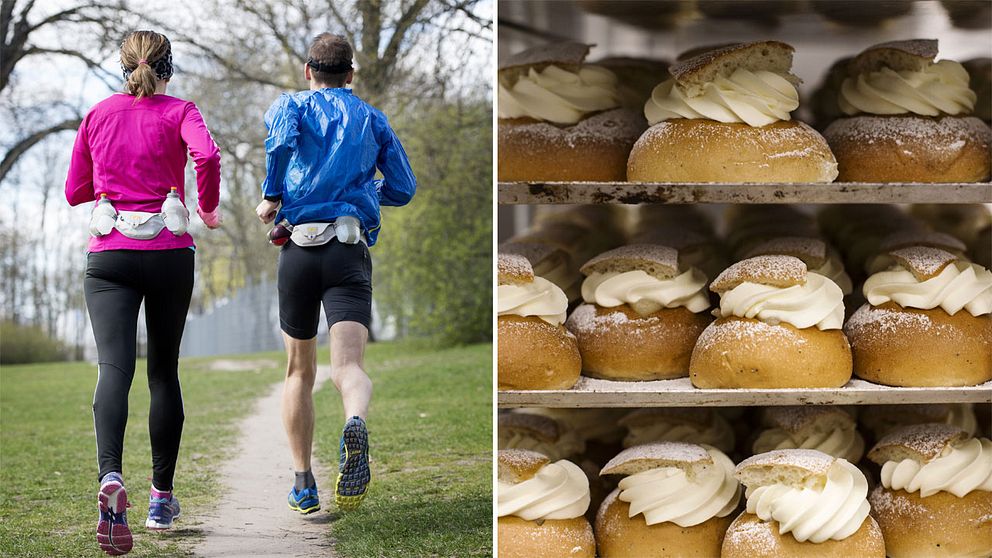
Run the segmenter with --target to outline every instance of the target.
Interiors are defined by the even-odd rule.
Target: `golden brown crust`
[[[523,449],[502,449],[497,452],[498,474],[498,479],[503,482],[517,484],[535,476],[539,470],[550,462],[549,458],[537,452]]]
[[[596,554],[595,540],[591,526],[585,517],[563,520],[528,521],[514,516],[498,517],[498,544],[497,555],[501,558],[595,558]]]
[[[534,274],[530,262],[523,255],[500,253],[497,257],[498,283],[501,285],[516,285],[530,283],[534,281]]]
[[[569,389],[578,381],[582,366],[575,338],[562,326],[555,326],[536,317],[506,316],[498,317],[498,390]]]
[[[936,424],[931,423],[907,425],[896,429],[884,436],[871,450],[868,454],[868,458],[881,466],[888,461],[901,461],[907,459],[911,459],[924,463],[928,462],[940,456],[947,447],[970,437],[969,433],[959,427],[947,424]]]
[[[969,386],[992,380],[992,316],[984,315],[976,317],[963,310],[952,316],[939,307],[931,310],[904,308],[892,301],[879,306],[864,305],[845,323],[845,331],[851,343],[855,374],[865,380],[886,385],[909,387],[950,386]]]
[[[786,43],[775,41],[759,41],[733,44],[704,51],[693,57],[678,61],[669,68],[669,72],[681,86],[690,87],[690,94],[696,94],[703,83],[711,82],[718,76],[728,76],[740,67],[754,71],[759,70],[773,71],[793,78],[790,73],[794,48]]]
[[[685,471],[689,478],[693,478],[705,468],[713,465],[713,459],[704,447],[696,444],[666,441],[645,444],[625,449],[605,464],[599,474],[604,475],[631,475],[662,467],[676,467]]]
[[[959,259],[956,255],[942,249],[922,246],[914,246],[889,252],[888,255],[905,268],[910,271],[918,281],[922,282],[937,276],[949,265]]]
[[[565,326],[576,336],[585,375],[596,378],[633,381],[665,379],[684,377],[688,374],[690,357],[697,339],[713,318],[707,313],[694,313],[683,307],[663,309],[643,317],[626,304],[607,309],[593,304],[582,304],[569,317]]]
[[[790,183],[830,183],[836,175],[836,161],[823,137],[807,125],[797,121],[779,121],[760,128],[741,123],[724,123],[702,119],[674,119],[661,122],[648,129],[634,145],[627,163],[627,180],[634,182],[708,182],[731,183],[775,182]]]
[[[976,490],[961,498],[946,492],[940,492],[924,498],[920,497],[919,492],[909,493],[902,490],[890,490],[879,484],[869,495],[872,516],[876,519],[884,536],[887,554],[892,558],[929,558],[957,556],[992,556],[992,492]]]
[[[768,285],[782,288],[805,284],[807,277],[807,265],[798,258],[787,255],[763,255],[746,259],[733,264],[714,279],[710,286],[711,291],[722,294],[746,282]]]
[[[616,490],[604,500],[594,524],[600,558],[642,558],[687,557],[710,558],[720,555],[720,548],[733,514],[723,518],[714,517],[698,525],[684,528],[670,522],[647,525],[642,514],[629,518],[629,504],[618,499]]]
[[[690,378],[694,386],[701,388],[798,388],[841,387],[850,380],[852,369],[851,350],[846,337],[840,330],[819,330],[815,327],[798,329],[787,323],[772,325],[753,319],[731,317],[717,319],[701,334],[693,351],[690,364]]]
[[[632,147],[647,125],[642,115],[629,109],[616,109],[590,115],[575,125],[562,127],[527,119],[500,119],[498,125],[498,180],[503,181],[625,181],[627,160]]]
[[[944,116],[936,118],[912,115],[880,116],[862,116],[836,119],[823,133],[838,162],[837,182],[986,182],[990,175],[990,149],[992,145],[992,132],[987,124],[974,117]]]
[[[725,536],[720,554],[721,558],[848,558],[884,558],[886,554],[886,544],[878,524],[869,516],[854,534],[842,541],[830,540],[821,543],[799,542],[789,533],[780,536],[778,523],[774,521],[768,522],[761,521],[756,515],[744,512],[738,516],[729,527]]]

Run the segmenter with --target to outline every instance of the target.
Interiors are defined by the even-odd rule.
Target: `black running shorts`
[[[280,253],[277,273],[280,321],[282,330],[295,339],[310,339],[316,336],[321,302],[324,308],[329,328],[339,321],[354,321],[370,328],[371,318],[372,286],[371,280],[372,266],[368,247],[362,242],[355,244],[344,244],[334,239],[321,246],[301,247],[290,241],[283,246]]]

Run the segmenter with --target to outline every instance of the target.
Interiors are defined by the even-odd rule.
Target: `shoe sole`
[[[306,508],[302,508],[298,506],[294,506],[293,504],[288,504],[289,509],[300,513],[304,515],[312,513],[320,510],[319,502],[317,505]]]
[[[182,513],[176,513],[172,518],[172,522],[167,523],[161,523],[154,520],[150,518],[146,519],[145,525],[146,529],[157,531],[162,531],[167,530],[172,528],[174,521],[180,519]]]
[[[97,540],[102,551],[114,556],[128,553],[132,549],[133,543],[132,534],[127,524],[124,514],[127,508],[127,497],[125,487],[119,481],[109,481],[101,486],[98,496],[99,509],[101,513],[101,518],[97,527]],[[104,514],[109,515],[109,520],[103,518]]]
[[[367,456],[368,443],[366,430],[358,428],[344,431],[345,462],[337,477],[335,485],[335,502],[339,508],[348,511],[356,509],[366,496],[371,477]]]

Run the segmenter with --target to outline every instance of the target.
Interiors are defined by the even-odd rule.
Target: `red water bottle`
[[[287,227],[281,223],[274,226],[268,233],[268,239],[270,243],[276,246],[283,246],[289,240],[292,233]]]

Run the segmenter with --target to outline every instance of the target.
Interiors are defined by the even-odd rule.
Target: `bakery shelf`
[[[992,203],[992,183],[852,183],[796,184],[653,183],[629,182],[498,182],[498,203],[503,204],[563,204],[714,203],[750,204],[783,203],[842,204],[849,203]]]
[[[842,388],[770,389],[699,389],[692,386],[688,378],[646,382],[618,382],[582,377],[572,390],[498,391],[498,406],[502,408],[525,407],[598,407],[641,407],[795,405],[816,405],[839,404],[848,405],[930,403],[992,403],[992,382],[968,387],[899,388],[883,386],[855,378]]]

